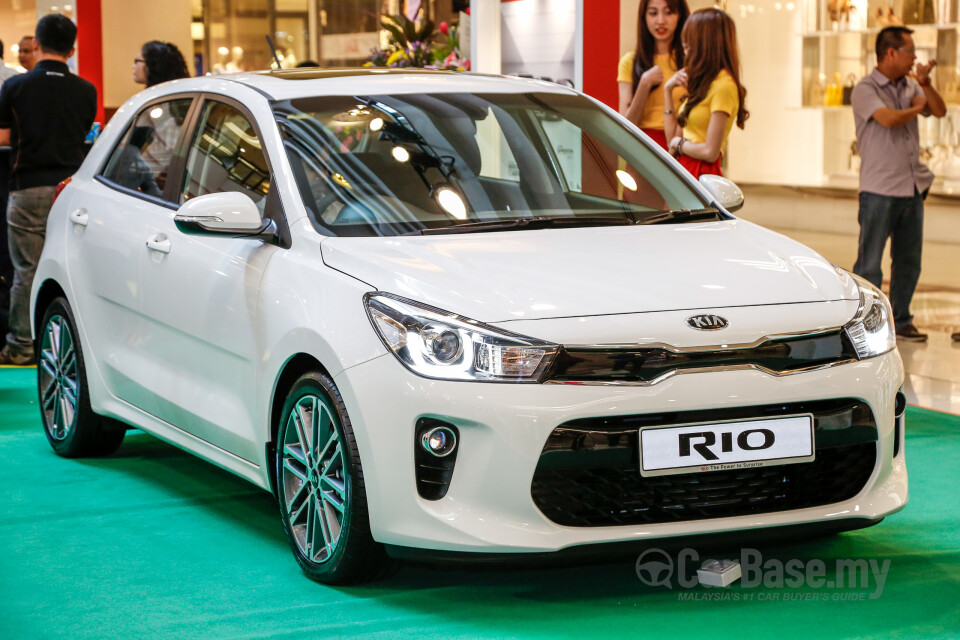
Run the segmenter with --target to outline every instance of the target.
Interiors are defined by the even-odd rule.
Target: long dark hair
[[[655,45],[654,37],[646,25],[646,15],[650,0],[641,0],[638,13],[638,21],[637,46],[635,54],[633,69],[632,89],[635,94],[642,74],[654,65]],[[671,44],[671,53],[674,57],[677,70],[684,67],[684,57],[681,37],[683,28],[690,11],[686,0],[666,0],[667,7],[678,16],[677,26]]]
[[[688,44],[688,54],[685,67],[688,77],[688,96],[684,107],[678,114],[678,124],[682,127],[686,125],[688,115],[694,107],[706,97],[711,84],[722,70],[726,70],[731,76],[737,87],[739,100],[739,108],[736,120],[737,126],[742,129],[749,114],[745,107],[746,90],[741,83],[739,55],[737,44],[735,24],[728,14],[716,8],[705,8],[692,13],[684,26],[682,36]]]
[[[171,80],[190,77],[184,57],[176,46],[170,43],[155,40],[145,43],[141,49],[141,55],[146,65],[146,83],[148,87]]]

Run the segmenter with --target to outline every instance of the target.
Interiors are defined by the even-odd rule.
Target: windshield
[[[320,97],[296,99],[273,105],[302,197],[318,230],[329,235],[360,236],[466,232],[570,225],[632,224],[657,221],[685,222],[720,216],[640,139],[587,99],[579,95],[546,93],[516,94],[456,94]]]

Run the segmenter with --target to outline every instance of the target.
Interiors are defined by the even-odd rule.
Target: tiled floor
[[[960,292],[921,291],[915,296],[913,308],[916,325],[929,331],[930,339],[925,343],[905,343],[898,345],[907,371],[906,391],[910,404],[923,407],[960,414],[960,343],[950,341],[950,330],[960,330]]]
[[[909,403],[916,406],[960,414],[960,343],[951,343],[950,332],[960,330],[960,243],[935,241],[943,234],[931,234],[928,226],[924,248],[923,267],[920,284],[912,305],[916,325],[930,334],[929,342],[923,343],[900,343],[899,347],[907,373],[905,388]],[[746,206],[738,215],[789,236],[815,249],[832,262],[846,268],[851,268],[856,257],[856,199],[806,193],[800,199],[791,191],[765,187],[757,189],[746,187],[744,191],[746,195]],[[960,202],[955,205],[939,203],[934,224],[941,226],[960,223]],[[753,190],[757,191],[754,208],[750,206]],[[757,210],[758,200],[764,210]],[[802,208],[802,218],[797,212]]]

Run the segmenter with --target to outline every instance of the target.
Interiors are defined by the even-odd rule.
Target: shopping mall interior
[[[272,495],[147,433],[131,430],[118,453],[102,458],[70,460],[56,457],[46,445],[37,415],[36,368],[0,366],[0,533],[0,634],[7,638],[215,637],[220,638],[368,637],[373,638],[608,638],[613,636],[752,638],[960,638],[960,505],[954,488],[960,479],[960,342],[950,340],[960,324],[960,0],[688,0],[690,8],[722,7],[736,23],[750,117],[743,130],[734,128],[723,156],[723,173],[741,187],[746,200],[737,216],[806,244],[838,267],[852,270],[858,247],[858,153],[849,89],[876,66],[873,43],[889,12],[913,30],[918,62],[938,61],[933,78],[948,107],[946,118],[924,118],[919,127],[921,158],[937,175],[925,205],[922,270],[912,306],[916,324],[930,340],[897,344],[905,368],[906,452],[910,474],[910,504],[877,526],[830,536],[719,542],[702,548],[706,558],[756,547],[782,574],[749,588],[681,590],[638,581],[637,555],[591,561],[531,563],[519,567],[392,564],[375,583],[353,587],[325,587],[305,579],[290,558]],[[46,12],[63,12],[79,25],[77,52],[69,66],[99,89],[98,121],[108,122],[141,87],[132,80],[130,64],[146,40],[170,41],[185,53],[192,76],[291,67],[310,59],[325,67],[361,67],[388,37],[379,20],[417,6],[419,18],[458,27],[457,63],[483,73],[530,76],[570,85],[617,109],[617,60],[636,46],[638,0],[224,0],[0,0],[0,30],[5,64],[17,67],[17,44]],[[784,588],[782,567],[814,559],[888,567],[843,590],[843,574],[827,568],[828,588],[807,583]],[[889,287],[890,251],[884,257],[884,288]]]

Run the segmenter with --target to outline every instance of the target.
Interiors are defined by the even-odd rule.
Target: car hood
[[[627,227],[603,227],[374,238],[330,237],[320,244],[325,264],[382,290],[484,322],[495,322],[647,312],[856,300],[859,294],[851,278],[841,278],[829,262],[810,249],[783,236],[741,220],[717,222]]]

